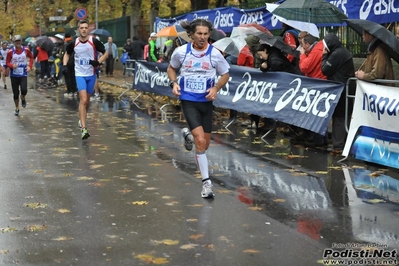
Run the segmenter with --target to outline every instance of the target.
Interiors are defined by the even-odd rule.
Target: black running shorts
[[[197,102],[182,100],[181,105],[182,111],[189,127],[191,131],[192,130],[200,126],[202,126],[205,133],[211,133],[212,129],[213,101],[205,102]]]

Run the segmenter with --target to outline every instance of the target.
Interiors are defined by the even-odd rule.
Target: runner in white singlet
[[[229,76],[229,65],[220,52],[207,42],[208,41],[212,28],[211,22],[203,19],[197,19],[189,23],[182,23],[181,25],[186,31],[193,41],[177,48],[172,55],[167,71],[171,86],[173,90],[173,94],[180,97],[182,110],[191,132],[186,127],[182,131],[186,149],[191,150],[194,141],[195,147],[196,159],[202,178],[202,187],[201,196],[204,198],[213,198],[212,184],[209,177],[208,160],[205,152],[209,147],[212,127],[213,101],[216,99],[218,91],[228,82]],[[180,74],[178,79],[176,71],[180,67]],[[218,73],[220,79],[216,79]]]

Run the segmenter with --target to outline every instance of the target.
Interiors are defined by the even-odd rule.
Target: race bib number
[[[184,79],[184,90],[188,92],[197,93],[205,93],[206,91],[206,78],[186,78],[188,79]]]
[[[89,63],[90,59],[86,58],[81,58],[83,59],[79,59],[79,65],[89,65]]]
[[[24,73],[24,68],[22,67],[18,67],[14,69],[13,68],[13,73],[16,75],[23,75]]]

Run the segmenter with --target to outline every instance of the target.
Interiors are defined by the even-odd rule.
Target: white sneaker
[[[212,190],[212,185],[211,181],[206,181],[204,182],[203,182],[201,194],[202,198],[214,198],[214,194]]]
[[[185,142],[184,144],[185,148],[189,151],[191,151],[193,148],[194,139],[193,136],[188,128],[183,128],[181,131],[182,137],[183,137]]]

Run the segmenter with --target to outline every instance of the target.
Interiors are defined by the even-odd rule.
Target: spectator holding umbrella
[[[25,108],[27,103],[25,98],[27,94],[27,75],[31,70],[33,65],[34,59],[33,55],[30,50],[26,47],[22,45],[22,37],[19,35],[15,35],[13,40],[15,46],[8,51],[6,59],[6,64],[10,69],[10,76],[12,88],[15,107],[14,115],[17,116],[19,115],[19,97],[21,97],[22,107]]]
[[[131,39],[127,39],[127,40],[124,46],[123,47],[123,52],[128,54],[128,59],[131,59],[133,55],[133,49],[134,49],[132,44]],[[123,75],[125,75],[125,72],[126,68],[130,68],[131,67],[131,63],[128,61],[124,63],[125,66],[123,70]]]
[[[324,48],[322,60],[322,71],[324,75],[326,75],[328,80],[340,82],[346,84],[349,78],[354,77],[354,72],[355,72],[352,54],[344,47],[335,34],[328,33],[323,40]],[[337,153],[341,153],[345,145],[347,134],[345,124],[345,94],[342,93],[332,116],[332,143],[333,147],[327,150]],[[355,89],[355,85],[352,81],[349,85],[349,94],[354,96]],[[352,111],[352,103],[349,107],[349,118]]]
[[[391,80],[395,80],[394,73],[392,63],[390,57],[386,51],[390,48],[379,39],[375,37],[365,30],[363,30],[362,38],[368,45],[368,49],[367,58],[364,64],[364,70],[359,70],[355,72],[356,78],[364,80],[384,79]]]

